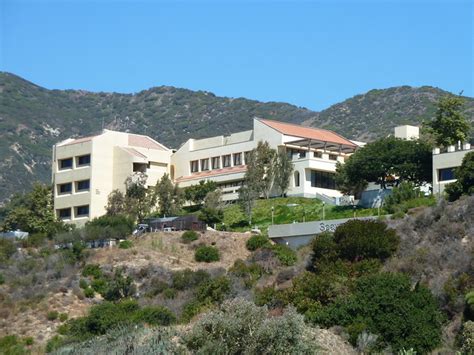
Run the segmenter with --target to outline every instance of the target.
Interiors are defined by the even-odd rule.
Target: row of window
[[[72,158],[60,159],[58,161],[58,168],[59,170],[72,169],[73,167],[74,158],[70,157]],[[76,163],[76,167],[79,167],[86,166],[90,165],[91,159],[90,153],[86,155],[84,155],[75,157]]]
[[[191,173],[195,173],[201,171],[215,170],[216,169],[225,168],[233,166],[237,166],[244,165],[243,156],[246,162],[247,161],[249,152],[242,153],[237,153],[220,156],[198,160],[190,161],[190,167]]]
[[[78,206],[71,208],[66,208],[57,210],[58,217],[61,219],[70,219],[72,215],[72,209],[74,209],[74,215],[76,218],[83,217],[88,217],[89,215],[89,205],[84,205],[82,206]]]
[[[77,181],[74,183],[75,187],[75,192],[78,192],[89,191],[90,187],[90,180],[88,179],[86,180]],[[69,181],[69,183],[58,184],[57,189],[57,193],[58,195],[65,194],[71,194],[72,192],[73,183]]]
[[[318,151],[310,152],[309,152],[305,150],[292,149],[288,149],[288,156],[291,158],[295,157],[298,159],[306,158],[306,157],[308,153],[312,153],[313,157],[316,158],[322,158],[323,153]],[[329,154],[329,160],[337,161],[337,155],[335,154]]]

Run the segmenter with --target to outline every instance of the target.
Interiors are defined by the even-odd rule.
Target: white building
[[[52,168],[52,178],[54,189],[54,207],[58,217],[67,222],[82,225],[88,220],[105,214],[108,196],[114,189],[125,190],[124,181],[135,172],[145,172],[148,177],[147,185],[154,186],[164,173],[169,173],[169,168],[172,151],[149,137],[140,135],[104,130],[102,134],[76,139],[68,139],[57,144],[53,147]]]
[[[474,151],[469,143],[459,144],[456,146],[449,146],[443,151],[439,148],[435,148],[433,151],[433,194],[441,195],[444,191],[446,185],[456,181],[454,174],[454,169],[460,166],[465,155]]]
[[[272,148],[285,151],[291,155],[294,166],[294,172],[288,192],[288,196],[318,197],[333,200],[341,196],[340,192],[335,189],[334,176],[337,162],[343,162],[359,146],[353,142],[331,131],[307,127],[270,120],[254,119],[252,130],[236,133],[229,136],[219,136],[198,140],[190,139],[173,154],[171,160],[174,171],[175,181],[183,188],[197,183],[201,180],[211,180],[217,182],[223,192],[224,200],[235,200],[238,196],[238,190],[242,183],[246,169],[246,155],[257,146],[259,141],[267,141]]]
[[[145,172],[148,177],[147,186],[153,186],[166,172],[182,188],[198,183],[202,180],[211,180],[217,182],[223,192],[223,200],[234,200],[238,198],[238,190],[242,183],[246,169],[246,154],[256,147],[259,141],[267,141],[272,148],[286,151],[291,157],[294,164],[294,171],[288,192],[289,196],[317,197],[332,202],[343,195],[335,188],[334,176],[337,162],[342,162],[357,149],[360,144],[351,141],[331,131],[268,120],[254,119],[252,130],[236,133],[229,136],[219,136],[203,139],[189,139],[174,153],[169,149],[147,136],[104,130],[100,135],[62,141],[53,147],[53,163],[54,207],[58,217],[68,222],[82,225],[88,220],[105,214],[108,196],[114,189],[125,190],[124,181],[135,172]]]

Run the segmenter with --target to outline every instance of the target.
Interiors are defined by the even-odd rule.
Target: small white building
[[[456,181],[454,174],[454,169],[460,166],[465,155],[474,150],[469,143],[460,144],[460,143],[456,146],[449,146],[445,149],[435,148],[433,151],[433,194],[440,195],[443,193],[446,185]]]
[[[170,173],[170,159],[172,151],[148,136],[105,130],[101,134],[77,139],[68,139],[54,145],[52,161],[52,180],[54,188],[54,208],[58,217],[66,222],[82,225],[90,219],[104,215],[109,194],[115,189],[124,191],[126,178],[136,172],[144,172],[148,175],[147,186],[153,186],[166,173]]]

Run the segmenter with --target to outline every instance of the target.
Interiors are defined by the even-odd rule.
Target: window
[[[299,158],[305,158],[306,156],[306,151],[301,151],[303,150],[299,151]]]
[[[314,159],[315,158],[322,158],[322,152],[313,152]]]
[[[76,215],[77,217],[81,217],[88,216],[89,214],[89,205],[83,205],[85,206],[80,206],[76,207]]]
[[[193,161],[190,162],[191,173],[194,173],[199,171],[199,165],[197,160]]]
[[[337,159],[337,155],[333,154],[330,154],[329,156],[329,160],[331,160],[336,161]]]
[[[438,171],[439,175],[439,181],[443,181],[456,179],[454,175],[454,168],[450,168],[439,169]]]
[[[300,175],[298,171],[295,171],[294,174],[294,185],[295,187],[299,187],[300,185]]]
[[[243,165],[242,164],[242,153],[236,153],[233,155],[234,161],[233,159],[234,165],[235,166]]]
[[[71,216],[71,208],[63,208],[65,209],[60,209],[58,210],[58,214],[59,218],[64,219],[69,219]]]
[[[81,166],[90,165],[90,154],[86,155],[80,156],[77,158],[77,166]]]
[[[201,171],[205,171],[209,170],[209,159],[201,159]]]
[[[332,173],[312,170],[311,173],[311,185],[312,187],[316,187],[330,189],[336,189],[335,185],[334,174]]]
[[[85,191],[90,189],[90,180],[81,180],[83,181],[78,181],[76,187],[76,191]]]
[[[219,169],[220,167],[220,157],[213,157],[212,160],[212,169]]]
[[[139,172],[146,173],[146,172],[148,165],[147,163],[133,163],[133,172]]]
[[[231,165],[231,155],[225,155],[222,157],[223,161],[223,165],[224,169],[226,167],[230,167]]]
[[[69,159],[63,159],[59,160],[59,169],[71,169],[73,165],[73,159],[71,158],[67,158]]]
[[[59,184],[58,187],[58,194],[64,194],[71,193],[72,191],[72,183],[67,183],[63,184]]]

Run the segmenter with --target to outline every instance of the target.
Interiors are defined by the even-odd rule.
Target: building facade
[[[437,147],[433,151],[433,194],[442,195],[446,185],[456,181],[454,174],[454,169],[460,166],[465,155],[474,150],[468,142],[464,144],[459,144],[456,146],[448,146],[444,151]]]
[[[224,200],[235,200],[238,196],[238,190],[242,184],[246,169],[246,158],[248,153],[257,146],[259,141],[267,141],[272,149],[285,151],[291,158],[294,165],[294,170],[288,192],[288,196],[318,197],[332,200],[341,196],[340,192],[336,190],[334,178],[337,161],[342,163],[358,148],[357,144],[331,131],[307,127],[270,120],[254,119],[253,124],[253,130],[241,132],[227,136],[218,136],[201,140],[190,139],[181,146],[172,156],[171,160],[174,171],[175,181],[183,188],[197,183],[201,180],[208,180],[215,181],[222,190]]]
[[[54,208],[59,219],[82,226],[88,220],[105,214],[108,197],[111,192],[116,189],[124,191],[126,178],[136,172],[144,172],[148,176],[147,185],[152,186],[166,173],[170,172],[170,160],[172,151],[149,137],[140,135],[104,130],[101,134],[77,139],[68,139],[53,146],[52,169],[52,180],[54,188]]]
[[[238,191],[244,180],[247,155],[262,141],[268,142],[271,148],[286,152],[291,158],[294,165],[294,170],[288,191],[288,196],[317,197],[331,203],[335,201],[343,195],[336,189],[334,177],[337,163],[342,163],[362,144],[347,139],[329,130],[312,128],[270,120],[254,119],[252,130],[236,133],[229,136],[219,136],[203,139],[190,139],[174,152],[147,136],[104,130],[100,135],[63,141],[53,146],[53,165],[54,207],[58,217],[67,222],[82,225],[90,219],[103,215],[109,194],[115,189],[125,190],[124,180],[135,172],[145,172],[148,177],[147,186],[153,186],[166,172],[181,187],[191,186],[202,180],[215,181],[222,190],[224,200],[229,201],[238,199]]]

